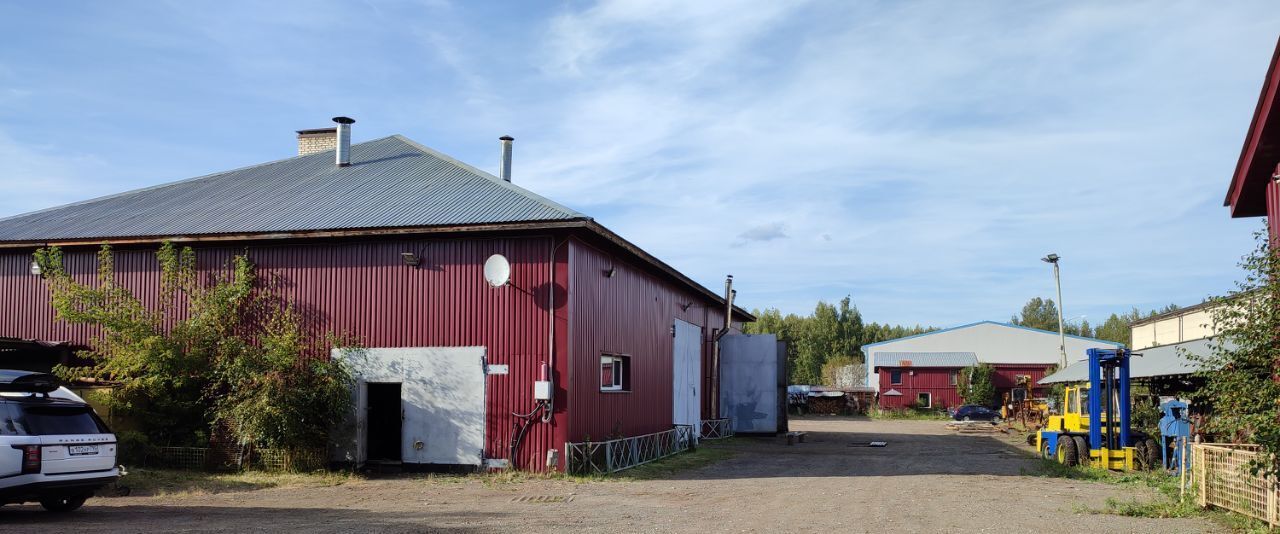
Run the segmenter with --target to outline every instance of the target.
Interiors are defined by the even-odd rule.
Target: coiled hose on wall
[[[516,420],[513,424],[512,438],[509,451],[510,465],[511,469],[519,469],[519,461],[518,452],[523,439],[531,425],[538,419],[537,415],[547,407],[546,401],[538,401],[537,405],[532,411],[527,414],[512,413]]]

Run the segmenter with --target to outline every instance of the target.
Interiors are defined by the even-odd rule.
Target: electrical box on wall
[[[542,380],[534,382],[534,400],[547,401],[551,400],[551,382],[549,381]]]

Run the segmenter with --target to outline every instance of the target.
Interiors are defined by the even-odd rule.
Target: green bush
[[[957,376],[957,388],[965,404],[972,404],[990,407],[996,405],[995,390],[993,379],[994,373],[994,367],[989,364],[979,364],[979,365],[962,369]]]
[[[147,457],[152,456],[155,448],[151,444],[146,434],[138,431],[127,430],[114,432],[117,439],[117,462],[127,466],[143,466]]]
[[[1215,298],[1210,313],[1217,332],[1208,355],[1183,353],[1188,358],[1203,364],[1197,375],[1205,380],[1205,386],[1195,393],[1194,400],[1212,408],[1212,414],[1201,428],[1221,440],[1261,445],[1261,453],[1250,465],[1252,472],[1272,477],[1280,476],[1280,389],[1280,381],[1276,380],[1278,365],[1277,349],[1280,345],[1280,247],[1272,244],[1266,228],[1255,233],[1256,249],[1240,263],[1246,272],[1245,279],[1237,283],[1237,289],[1225,297]]]
[[[115,280],[113,249],[104,245],[99,252],[96,284],[82,284],[65,271],[61,249],[54,247],[39,249],[35,254],[51,296],[51,302],[60,320],[97,327],[101,333],[84,355],[94,363],[90,367],[57,367],[54,371],[66,380],[92,378],[115,386],[106,400],[113,413],[139,424],[140,436],[129,436],[142,452],[149,446],[207,446],[216,426],[225,432],[217,438],[264,447],[304,448],[326,443],[329,428],[349,407],[352,376],[344,365],[327,357],[333,337],[317,340],[306,337],[289,301],[275,296],[270,285],[261,283],[249,258],[235,255],[227,269],[204,278],[197,274],[195,254],[190,247],[179,250],[166,241],[156,254],[161,273],[158,303],[149,307]]]

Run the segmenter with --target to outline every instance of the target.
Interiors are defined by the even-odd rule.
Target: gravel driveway
[[[277,488],[203,495],[96,498],[75,514],[63,517],[49,515],[32,506],[0,507],[0,531],[27,532],[51,527],[80,532],[226,532],[304,530],[311,532],[730,532],[1015,532],[1210,532],[1218,527],[1199,519],[1148,519],[1078,513],[1083,507],[1100,508],[1107,498],[1155,498],[1150,490],[1099,483],[1027,476],[1037,465],[1019,436],[955,435],[937,421],[877,421],[832,417],[793,420],[792,429],[810,431],[807,443],[788,446],[779,438],[738,438],[730,447],[738,451],[733,458],[658,480],[583,482],[547,478],[497,484],[476,478],[430,479],[409,476],[359,481],[333,487]],[[888,441],[885,448],[862,447],[869,441]]]

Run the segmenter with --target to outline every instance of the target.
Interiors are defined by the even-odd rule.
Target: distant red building
[[[877,354],[872,370],[879,375],[879,406],[883,409],[926,408],[945,409],[963,404],[958,390],[959,374],[965,368],[975,366],[979,362],[973,352],[883,352]]]
[[[964,403],[958,390],[959,374],[963,369],[978,364],[976,357],[973,353],[911,353],[911,360],[899,359],[896,365],[886,360],[881,360],[888,365],[876,364],[875,369],[880,375],[880,397],[879,406],[884,409],[900,409],[909,407],[943,409],[958,406]],[[1053,365],[1037,364],[994,364],[993,382],[997,395],[997,402],[1003,399],[1005,394],[1030,385],[1030,393],[1033,398],[1047,395],[1047,388],[1035,385]]]
[[[989,363],[995,370],[993,379],[997,404],[1017,390],[1025,390],[1033,397],[1045,397],[1048,390],[1035,384],[1061,359],[1060,343],[1064,340],[1055,332],[991,321],[984,321],[866,345],[861,348],[871,367],[868,384],[878,389],[879,405],[883,408],[899,408],[916,406],[940,409],[955,406],[963,402],[956,389],[957,375],[962,368]],[[1077,336],[1067,335],[1065,339],[1067,356],[1072,361],[1083,358],[1088,348],[1115,348],[1117,343]]]

